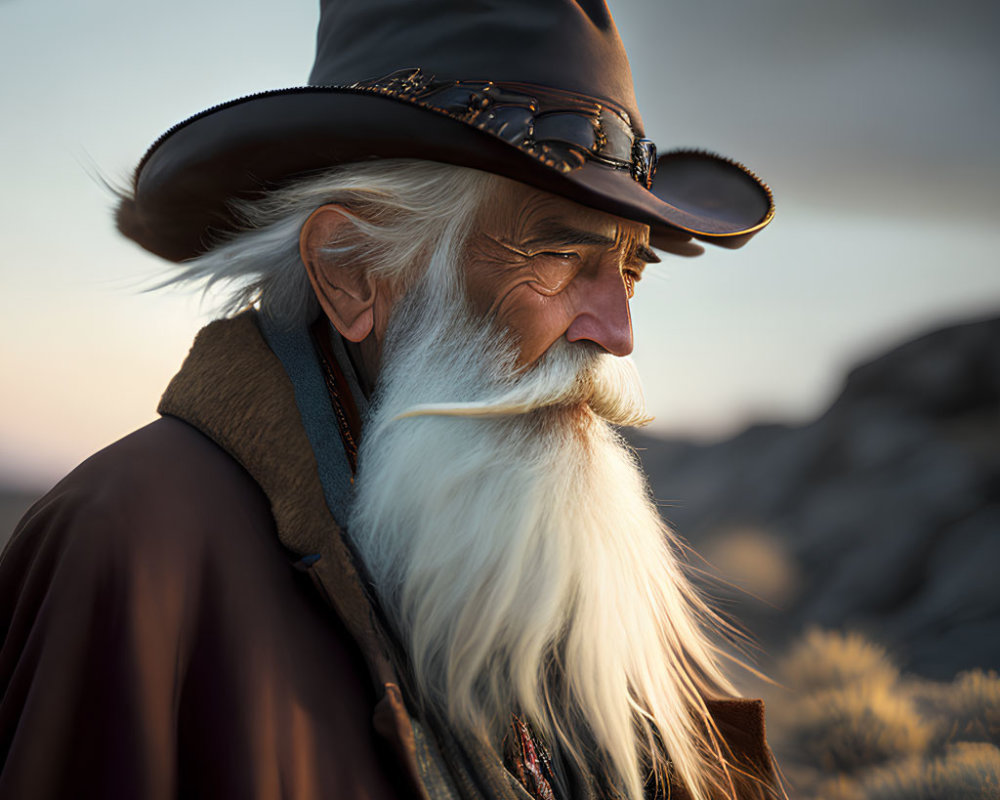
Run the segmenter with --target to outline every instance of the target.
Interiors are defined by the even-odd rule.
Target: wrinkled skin
[[[517,366],[531,366],[558,340],[591,341],[615,356],[628,356],[633,347],[629,302],[646,263],[660,260],[649,247],[649,227],[592,209],[513,181],[504,181],[495,199],[481,213],[468,242],[464,258],[466,291],[474,313],[495,320],[498,329],[510,333],[518,349]],[[336,237],[339,226],[347,224],[342,206],[326,205],[317,210],[302,227],[299,249],[319,302],[333,325],[354,347],[352,352],[361,368],[363,381],[370,387],[377,376],[384,334],[396,300],[389,287],[359,273],[345,270],[324,254],[324,245]]]
[[[530,365],[537,361],[558,339],[565,337],[569,342],[591,340],[616,357],[630,354],[633,347],[629,302],[646,262],[659,260],[648,247],[648,227],[581,206],[571,201],[509,181],[497,201],[481,215],[476,231],[471,235],[466,256],[466,287],[474,312],[496,319],[499,329],[512,333],[519,347],[519,365]]]

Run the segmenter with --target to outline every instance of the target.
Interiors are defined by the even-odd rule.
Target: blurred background
[[[712,589],[763,645],[762,666],[780,672],[782,654],[812,626],[864,635],[874,651],[845,638],[807,640],[820,649],[802,659],[894,664],[889,673],[945,684],[963,670],[980,669],[973,708],[1000,708],[1000,688],[987,672],[1000,664],[1000,387],[1000,47],[1000,5],[983,1],[880,0],[716,2],[618,0],[611,5],[631,58],[646,131],[662,150],[695,146],[740,159],[772,185],[778,202],[775,223],[741,252],[711,249],[698,259],[669,258],[645,277],[634,302],[638,362],[657,422],[634,438],[665,516],[731,584]],[[167,266],[114,233],[107,181],[124,185],[147,146],[172,124],[215,103],[259,90],[303,84],[309,71],[318,9],[314,0],[219,2],[124,0],[0,0],[0,176],[0,281],[0,538],[33,499],[89,454],[154,418],[157,400],[200,326],[213,317],[211,300],[174,292],[145,293]],[[938,731],[860,765],[789,751],[787,763],[805,762],[801,785],[820,792],[816,770],[846,769],[850,780],[825,796],[860,796],[872,769],[915,756],[941,758],[950,740]],[[922,692],[891,696],[943,727],[958,725]],[[1000,754],[994,749],[960,757],[992,765],[1000,786]],[[1000,736],[999,715],[983,723],[987,742]],[[893,711],[900,730],[917,724]]]

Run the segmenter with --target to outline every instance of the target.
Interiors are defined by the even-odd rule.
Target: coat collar
[[[376,619],[353,555],[328,508],[314,456],[296,406],[293,387],[281,363],[264,340],[252,311],[231,319],[215,321],[200,331],[179,373],[171,380],[158,406],[159,413],[180,418],[216,442],[247,471],[268,497],[281,545],[304,559],[318,589],[346,626],[366,660],[380,700],[372,716],[376,731],[390,742],[407,767],[418,794],[427,798],[417,761],[413,729],[403,699],[387,640]]]
[[[315,565],[328,589],[329,598],[380,679],[396,678],[388,657],[388,647],[374,619],[354,558],[326,504],[315,458],[295,404],[294,390],[283,367],[261,335],[254,313],[244,313],[234,318],[211,323],[199,333],[182,368],[167,387],[158,408],[159,413],[181,418],[215,441],[245,468],[269,498],[281,544],[300,556],[319,555]]]
[[[262,335],[255,312],[246,312],[234,318],[215,321],[200,331],[179,373],[170,382],[157,409],[160,414],[178,417],[208,436],[246,469],[268,497],[281,544],[305,559],[316,585],[347,628],[364,656],[381,699],[373,713],[374,728],[393,745],[409,772],[420,797],[429,798],[425,732],[411,720],[403,698],[389,640],[378,621],[353,553],[327,506],[316,460],[297,408],[293,386],[283,366]],[[765,740],[763,704],[758,700],[708,701],[707,705],[724,739],[740,765],[767,780],[773,780],[772,756]],[[671,786],[670,798],[681,800],[688,796],[682,787]],[[755,785],[746,797],[771,797]],[[495,778],[497,765],[486,765]],[[498,797],[511,796],[505,791],[496,791]]]

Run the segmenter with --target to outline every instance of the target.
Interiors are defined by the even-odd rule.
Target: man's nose
[[[569,342],[588,340],[597,344],[611,354],[619,357],[629,355],[633,349],[633,340],[628,293],[621,273],[616,269],[606,269],[594,278],[590,285],[584,287],[575,309],[575,316],[564,335]]]

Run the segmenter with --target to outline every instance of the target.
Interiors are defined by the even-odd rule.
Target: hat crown
[[[597,99],[626,112],[638,134],[642,129],[636,105],[631,71],[621,39],[604,0],[322,0],[316,59],[308,83],[319,86],[345,86],[383,76],[407,68],[418,68],[441,79],[470,80],[537,84]]]
[[[770,188],[742,165],[705,152],[674,150],[660,154],[645,136],[637,110],[629,61],[605,0],[322,0],[316,58],[309,85],[261,92],[209,108],[172,127],[149,148],[136,170],[131,195],[123,197],[117,211],[118,230],[152,252],[177,262],[195,257],[246,225],[234,202],[256,202],[269,190],[337,166],[377,158],[430,160],[490,172],[648,226],[653,246],[690,256],[701,251],[691,236],[729,247],[738,246],[769,223],[774,213]]]

